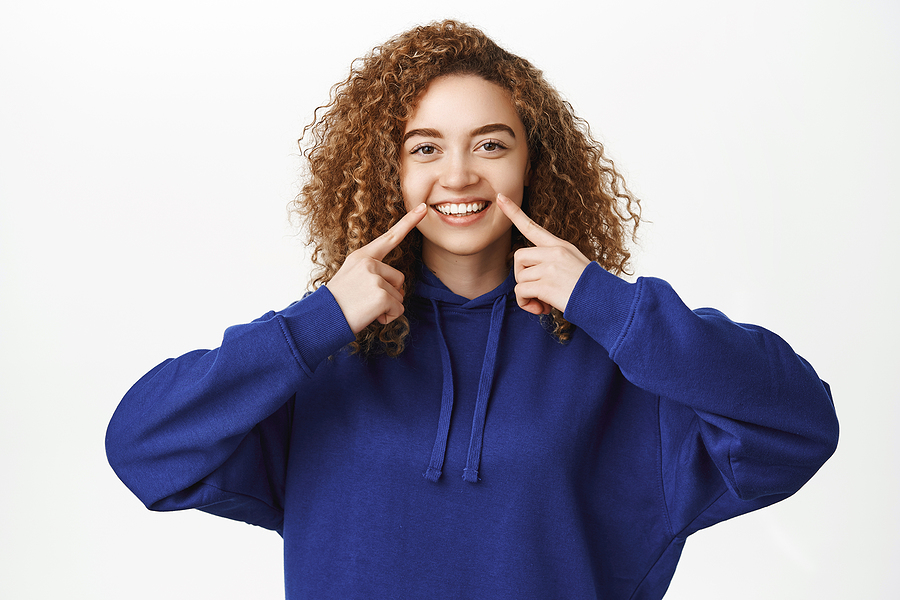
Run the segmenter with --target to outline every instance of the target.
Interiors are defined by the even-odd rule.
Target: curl
[[[329,103],[315,110],[313,121],[305,127],[299,143],[305,162],[305,182],[290,208],[306,231],[314,267],[309,284],[314,289],[328,282],[340,268],[348,254],[372,241],[406,213],[399,178],[399,149],[404,126],[431,80],[453,74],[475,74],[507,90],[527,133],[532,174],[526,194],[527,211],[533,220],[555,235],[572,243],[586,256],[615,274],[627,273],[631,256],[628,247],[640,222],[640,205],[600,143],[592,138],[589,127],[531,63],[499,47],[479,29],[451,20],[414,28],[395,37],[353,62],[347,79],[333,86]],[[358,334],[353,350],[368,353],[382,350],[393,356],[402,352],[410,324],[403,316],[387,325],[373,324]],[[416,230],[383,261],[405,275],[404,298],[408,298],[415,279],[416,258],[421,248],[421,235]],[[547,328],[563,342],[570,337],[572,326],[555,310],[547,319]],[[529,244],[521,235],[514,235],[514,248]]]

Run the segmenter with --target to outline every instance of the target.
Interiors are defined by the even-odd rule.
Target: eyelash
[[[506,149],[508,148],[504,144],[497,140],[488,140],[481,144],[480,148],[484,149],[489,152],[493,152],[493,151]],[[495,150],[489,150],[484,147],[489,145],[496,146]]]
[[[437,148],[432,144],[424,143],[413,148],[410,152],[410,154],[420,154],[424,156],[431,156]],[[487,140],[478,147],[485,150],[488,152],[494,152],[498,150],[508,149],[506,148],[508,147],[498,140]],[[493,150],[490,150],[484,147],[491,145],[497,147]],[[433,152],[425,152],[423,151],[429,149]]]
[[[430,153],[421,152],[422,150],[427,149],[431,149],[432,151],[436,151],[435,145],[427,144],[421,144],[413,148],[410,152],[410,154],[421,154],[426,156],[430,156],[434,152]]]

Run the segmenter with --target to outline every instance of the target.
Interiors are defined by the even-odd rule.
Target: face
[[[407,211],[424,202],[429,206],[427,214],[417,227],[423,235],[423,259],[427,265],[436,260],[458,260],[464,256],[505,264],[511,245],[511,223],[496,205],[495,198],[501,192],[520,206],[530,170],[525,130],[506,91],[497,85],[473,75],[450,75],[432,81],[405,127],[400,164],[401,186]]]

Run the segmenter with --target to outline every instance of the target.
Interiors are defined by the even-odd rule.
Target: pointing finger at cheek
[[[385,258],[390,251],[397,247],[425,216],[427,206],[423,203],[417,206],[405,215],[386,232],[362,248],[361,248],[367,255],[380,261]]]
[[[524,213],[520,207],[507,197],[498,193],[497,198],[497,203],[502,211],[525,237],[537,246],[553,245],[560,242],[561,240],[540,226]]]

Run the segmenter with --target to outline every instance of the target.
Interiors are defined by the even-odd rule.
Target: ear
[[[526,164],[526,167],[523,179],[524,186],[527,187],[530,185],[531,176],[532,172],[532,167],[530,159]]]

